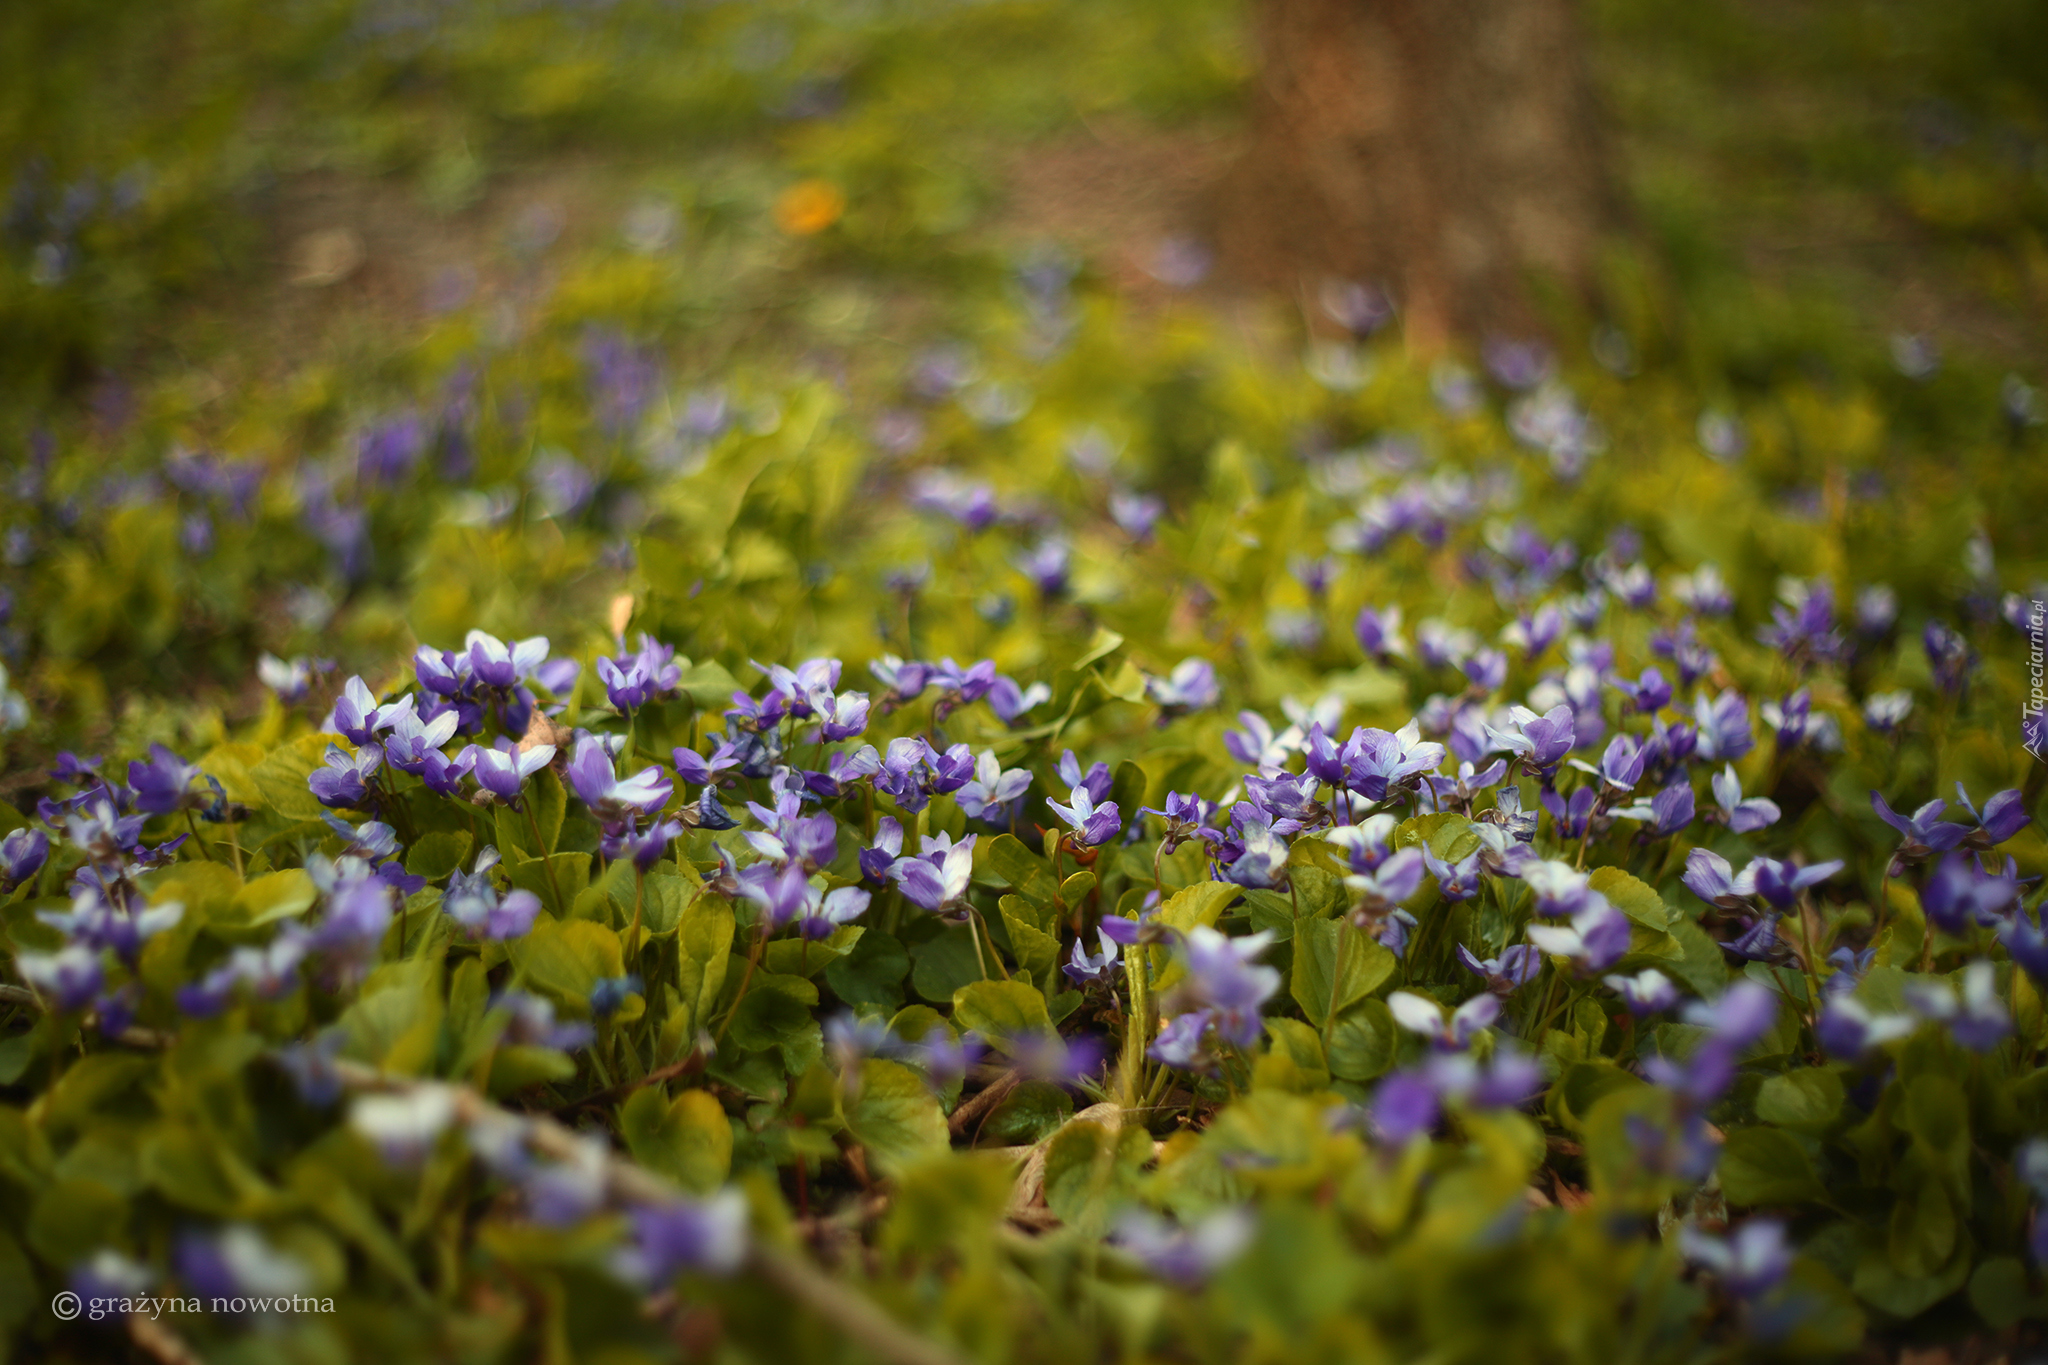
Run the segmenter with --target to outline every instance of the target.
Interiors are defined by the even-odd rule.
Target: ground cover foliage
[[[42,157],[19,168],[4,286],[32,327],[8,339],[4,916],[11,956],[0,1051],[0,1317],[21,1358],[351,1359],[1489,1359],[1828,1358],[1884,1341],[2022,1333],[2048,1309],[2043,767],[2024,747],[2031,616],[2048,573],[2038,399],[2004,370],[1761,310],[1769,324],[1620,281],[1618,327],[1561,318],[1560,341],[1417,357],[1369,287],[1314,291],[1307,337],[1273,349],[1174,290],[1202,274],[1195,243],[1160,243],[1137,306],[1095,264],[982,236],[973,139],[1053,124],[1087,81],[1162,119],[1212,110],[1239,70],[1222,13],[1009,6],[424,11],[307,5],[279,24],[225,2],[205,11],[222,52],[313,92],[281,108],[199,62],[176,135],[150,150],[50,62],[12,115]],[[581,135],[637,148],[681,123],[709,154],[640,185],[617,230],[555,257],[545,216],[512,221],[504,285],[270,373],[165,301],[216,287],[280,146],[398,168],[460,205],[490,157]],[[1070,84],[1017,82],[933,156],[917,140],[965,97],[948,51],[1024,64],[1024,40]],[[198,1296],[207,1311],[60,1322],[47,1305],[65,1287],[87,1299]],[[73,7],[26,7],[44,51],[81,51]],[[160,52],[146,21],[107,5],[115,51]],[[2000,230],[2027,233],[2032,192],[1997,180]],[[214,1311],[212,1301],[298,1296],[332,1312]]]

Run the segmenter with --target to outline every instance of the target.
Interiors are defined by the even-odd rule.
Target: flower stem
[[[564,902],[551,860],[545,846],[531,802],[524,802],[525,814],[534,839],[534,845],[543,864],[544,874],[555,903],[555,912],[558,917],[566,917],[568,909]]]
[[[626,960],[629,966],[637,954],[643,911],[645,874],[635,862],[636,885],[633,920],[629,933],[626,951]]]
[[[996,962],[1003,981],[1011,980],[1010,976],[993,941],[992,933],[988,929],[979,912],[970,906],[969,911],[973,924],[980,927],[981,935],[986,936],[988,940],[989,954]],[[978,964],[981,959],[980,937],[976,936],[976,945]],[[984,965],[982,969],[984,979],[988,979],[986,969]]]
[[[749,953],[747,964],[733,1003],[714,1038],[714,1047],[722,1043],[744,998],[765,946],[765,934],[757,934]]]

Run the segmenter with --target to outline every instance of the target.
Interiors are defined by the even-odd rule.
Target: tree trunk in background
[[[1218,227],[1218,246],[1238,271],[1295,287],[1331,275],[1389,286],[1403,312],[1410,342],[1430,348],[1452,333],[1529,329],[1536,319],[1527,287],[1532,276],[1549,276],[1582,293],[1591,289],[1597,243],[1615,214],[1572,0],[1257,0],[1256,29],[1261,58],[1253,149],[1232,178]]]

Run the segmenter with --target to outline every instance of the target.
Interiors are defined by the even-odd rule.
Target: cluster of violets
[[[1050,688],[1005,678],[990,661],[876,659],[869,690],[847,688],[837,659],[759,666],[766,690],[734,693],[722,727],[660,762],[635,765],[636,719],[682,686],[674,650],[648,637],[596,660],[594,672],[625,734],[569,730],[553,721],[582,670],[539,637],[509,643],[472,631],[460,650],[419,649],[412,687],[391,698],[350,677],[320,727],[337,738],[307,783],[329,814],[339,849],[306,857],[322,910],[259,947],[241,946],[177,993],[191,1017],[214,1015],[238,997],[273,1002],[313,981],[344,990],[374,965],[399,907],[426,882],[404,871],[399,798],[411,783],[453,800],[521,811],[535,775],[552,768],[601,830],[600,855],[647,873],[692,829],[739,832],[702,876],[705,888],[750,906],[756,932],[822,938],[866,915],[884,891],[947,921],[971,922],[974,833],[924,835],[914,853],[896,815],[882,815],[857,851],[858,884],[831,884],[845,830],[836,803],[880,797],[907,817],[949,796],[974,829],[1040,835],[1050,858],[1154,838],[1162,855],[1198,843],[1211,878],[1250,890],[1291,894],[1294,844],[1321,839],[1345,871],[1346,925],[1405,959],[1424,930],[1407,906],[1428,882],[1445,903],[1492,898],[1524,941],[1449,945],[1474,992],[1454,1009],[1411,990],[1387,1000],[1397,1026],[1429,1041],[1425,1061],[1384,1078],[1370,1106],[1340,1116],[1397,1145],[1433,1131],[1451,1108],[1517,1107],[1542,1089],[1543,1070],[1513,1037],[1538,1012],[1505,1007],[1543,974],[1610,997],[1637,1019],[1676,1012],[1705,1036],[1686,1058],[1643,1061],[1644,1076],[1673,1094],[1678,1125],[1634,1131],[1646,1164],[1678,1176],[1704,1177],[1716,1153],[1705,1113],[1733,1084],[1737,1059],[1776,1019],[1777,994],[1743,979],[1714,1001],[1689,1003],[1661,971],[1617,974],[1631,925],[1583,870],[1589,848],[1624,823],[1636,849],[1671,851],[1694,828],[1748,837],[1780,821],[1771,799],[1745,793],[1734,767],[1757,743],[1751,702],[1701,685],[1716,665],[1688,615],[1658,633],[1652,647],[1665,662],[1628,676],[1593,629],[1613,602],[1648,611],[1656,589],[1610,546],[1579,596],[1519,610],[1494,649],[1439,621],[1420,624],[1412,651],[1421,667],[1456,671],[1465,681],[1399,729],[1341,728],[1339,703],[1288,704],[1283,728],[1248,710],[1223,742],[1248,771],[1220,800],[1180,791],[1128,814],[1111,798],[1111,768],[1062,753],[1050,792],[1032,803],[1037,774],[940,736],[955,711],[982,701],[1009,727],[1049,701]],[[160,745],[117,781],[95,759],[64,755],[39,817],[78,852],[70,911],[39,915],[66,939],[57,952],[18,954],[19,972],[59,1010],[92,1012],[110,1032],[133,1020],[140,946],[180,918],[178,905],[150,905],[139,876],[174,859],[188,836],[143,844],[150,818],[240,819],[218,783]],[[1914,980],[1908,1015],[1877,1015],[1850,995],[1871,955],[1845,946],[1822,962],[1782,922],[1843,866],[1755,856],[1739,870],[1709,848],[1692,849],[1682,877],[1733,962],[1799,962],[1822,989],[1821,1045],[1850,1062],[1932,1020],[1973,1050],[1993,1046],[2012,1029],[1987,959],[1968,965],[1959,994],[1932,976]],[[1187,969],[1165,1000],[1149,1057],[1183,1073],[1222,1073],[1257,1046],[1281,973],[1260,961],[1273,936],[1163,926],[1154,896],[1136,919],[1107,914],[1072,942],[1062,972],[1077,987],[1107,984],[1133,964],[1124,948],[1169,941]],[[1958,820],[1937,800],[1904,817],[1873,792],[1875,812],[1901,833],[1890,875],[1929,865],[1918,892],[1930,924],[1967,944],[1995,938],[2024,970],[2048,984],[2048,942],[2012,861],[1992,854],[2029,821],[2017,790],[1974,804],[1959,787]],[[651,1282],[681,1267],[728,1268],[735,1258],[734,1207],[716,1203],[636,1210],[620,1273]],[[471,1131],[471,1143],[544,1222],[570,1222],[606,1205],[603,1159],[538,1162],[515,1135]],[[539,898],[496,882],[497,849],[486,847],[441,890],[440,910],[468,939],[517,939],[537,921]],[[1837,628],[1824,589],[1811,588],[1779,610],[1764,639],[1800,669],[1845,659],[1885,605],[1862,599],[1853,631]],[[359,1098],[351,1122],[397,1160],[415,1159],[454,1119],[452,1091]],[[941,1089],[972,1066],[983,1040],[938,1034],[912,1045],[852,1017],[831,1022],[833,1056],[911,1056]],[[1688,1251],[1739,1293],[1761,1293],[1783,1273],[1782,1233],[1752,1223],[1728,1242],[1695,1238]],[[1505,599],[1525,600],[1554,586],[1572,554],[1514,532],[1492,545],[1488,571]],[[1133,1224],[1122,1236],[1176,1276],[1242,1242],[1222,1223],[1174,1232]],[[557,1022],[550,1002],[510,990],[499,995],[514,1040],[573,1051],[593,1040],[589,1025]],[[1100,1066],[1100,1045],[1050,1038],[993,1040],[1031,1073],[1074,1082]],[[1804,688],[1759,709],[1781,752],[1840,743]],[[1216,704],[1214,669],[1194,658],[1145,683],[1162,721]],[[1477,845],[1454,860],[1398,839],[1401,815],[1464,814]],[[337,1099],[336,1037],[326,1034],[281,1055],[310,1100]],[[39,876],[51,834],[23,828],[0,840],[7,889]],[[1366,653],[1387,663],[1410,655],[1398,610],[1365,611],[1356,627]],[[1728,611],[1726,586],[1706,567],[1682,578],[1673,595],[1702,616]],[[321,665],[265,659],[264,677],[285,699],[303,699]],[[922,734],[865,743],[870,721],[915,705],[929,719]],[[640,985],[633,975],[600,983],[587,1006],[601,1021]],[[1521,704],[1502,704],[1510,648],[1537,678]]]
[[[351,1102],[347,1123],[395,1166],[417,1168],[449,1131],[459,1130],[470,1154],[520,1197],[526,1216],[541,1227],[568,1228],[609,1210],[627,1215],[627,1234],[609,1256],[612,1272],[645,1291],[658,1290],[684,1271],[724,1275],[738,1268],[747,1250],[747,1204],[741,1192],[730,1188],[702,1199],[683,1197],[655,1200],[622,1196],[611,1178],[615,1158],[603,1137],[578,1136],[567,1151],[542,1152],[534,1139],[534,1123],[520,1115],[482,1105],[466,1113],[454,1088],[428,1083],[389,1093],[362,1093]]]

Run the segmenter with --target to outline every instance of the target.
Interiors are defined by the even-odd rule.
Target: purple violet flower
[[[922,908],[935,913],[945,912],[966,896],[971,881],[975,835],[968,835],[956,843],[942,833],[936,836],[924,836],[918,856],[897,858],[887,874],[896,880],[905,897]]]
[[[1959,849],[1944,856],[1921,890],[1921,906],[1928,920],[1944,932],[1958,936],[1967,933],[1971,921],[1987,926],[1998,923],[2003,912],[2018,899],[2019,889],[2014,862],[2008,858],[2002,875],[1985,872],[1979,859]]]
[[[1696,796],[1689,782],[1679,781],[1659,792],[1648,802],[1639,801],[1613,813],[1619,817],[1645,822],[1649,827],[1644,833],[1660,838],[1675,834],[1689,826],[1696,815]]]
[[[487,797],[516,806],[521,796],[525,779],[549,765],[556,753],[554,745],[540,744],[522,752],[487,748],[473,744],[465,749],[463,755],[471,764],[470,774]]]
[[[1221,694],[1213,666],[1208,661],[1197,658],[1189,658],[1176,665],[1167,677],[1148,676],[1145,681],[1145,695],[1162,709],[1163,717],[1178,716],[1215,705]]]
[[[631,778],[620,780],[605,746],[594,736],[580,738],[565,770],[572,790],[601,822],[609,823],[635,816],[648,816],[660,810],[673,794],[673,784],[662,767],[652,764]]]
[[[1792,1250],[1787,1243],[1785,1224],[1775,1219],[1749,1218],[1729,1238],[1715,1237],[1684,1224],[1679,1229],[1680,1247],[1689,1261],[1712,1272],[1726,1292],[1740,1300],[1757,1300],[1784,1280],[1792,1265]]]
[[[1609,684],[1628,698],[1639,713],[1653,713],[1668,705],[1672,696],[1672,686],[1663,676],[1662,671],[1653,666],[1644,669],[1639,681],[1631,682],[1625,679],[1618,679]]]
[[[1510,707],[1514,729],[1501,731],[1489,725],[1485,729],[1486,739],[1496,752],[1505,752],[1527,757],[1533,767],[1540,771],[1549,771],[1574,748],[1574,714],[1571,706],[1560,703],[1541,716],[1526,707]]]
[[[377,745],[368,743],[351,754],[331,743],[324,756],[325,768],[313,770],[308,779],[309,789],[323,805],[334,808],[359,808],[366,804],[368,797],[367,781],[383,764],[383,750]]]
[[[1618,961],[1628,951],[1631,922],[1602,899],[1575,914],[1569,928],[1545,924],[1530,924],[1525,931],[1530,941],[1547,955],[1569,959],[1580,976],[1596,976]]]
[[[1731,763],[1712,779],[1712,789],[1723,818],[1734,833],[1751,833],[1776,823],[1781,817],[1780,807],[1766,798],[1744,798],[1741,785]]]
[[[202,775],[196,765],[188,764],[160,743],[150,745],[150,759],[147,763],[135,761],[129,764],[129,783],[134,790],[134,808],[147,814],[160,815],[207,804],[209,798],[191,791],[192,782]]]
[[[1683,884],[1703,900],[1722,909],[1734,910],[1744,908],[1756,892],[1754,862],[1737,875],[1725,858],[1708,850],[1696,848],[1688,854]]]
[[[50,845],[48,835],[39,830],[23,828],[10,831],[0,842],[0,892],[10,892],[37,874],[46,862]]]
[[[1603,983],[1620,995],[1632,1014],[1639,1018],[1669,1010],[1679,999],[1677,987],[1661,972],[1651,967],[1633,976],[1610,975],[1603,978]]]
[[[23,980],[51,1002],[56,1010],[67,1013],[83,1010],[97,997],[105,985],[105,968],[100,950],[75,942],[53,953],[17,950],[14,963]]]
[[[539,898],[531,891],[516,888],[500,896],[489,875],[500,859],[496,847],[488,846],[479,851],[468,875],[458,870],[452,873],[442,899],[442,910],[472,937],[496,941],[520,937],[529,932],[541,909]]]
[[[1807,888],[1831,877],[1846,865],[1842,860],[1833,860],[1804,867],[1768,858],[1760,858],[1753,861],[1744,873],[1752,878],[1756,893],[1778,909],[1790,908]]]
[[[1117,835],[1122,829],[1120,813],[1116,802],[1094,800],[1086,786],[1076,784],[1071,791],[1069,804],[1062,804],[1048,796],[1046,803],[1074,833],[1073,841],[1085,847],[1099,846]]]
[[[747,1252],[748,1208],[744,1194],[733,1188],[703,1200],[678,1200],[672,1203],[640,1205],[631,1210],[632,1234],[630,1242],[613,1256],[612,1269],[620,1278],[649,1291],[666,1286],[685,1271],[723,1275],[737,1271]]]
[[[1537,976],[1542,966],[1541,954],[1535,947],[1520,944],[1509,946],[1496,958],[1481,960],[1461,943],[1456,948],[1457,959],[1469,971],[1482,978],[1488,991],[1505,998]]]

